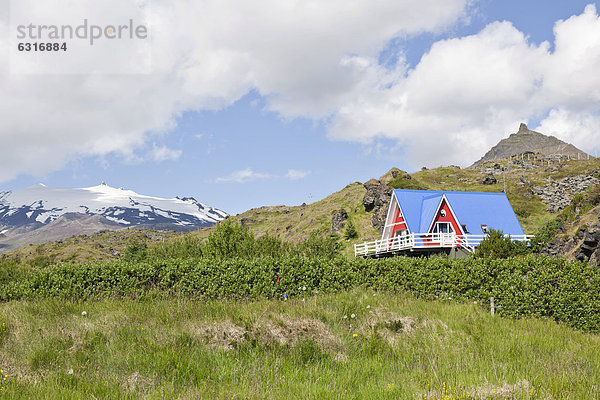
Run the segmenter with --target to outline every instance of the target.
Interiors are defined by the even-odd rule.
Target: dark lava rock
[[[345,209],[341,209],[334,214],[332,218],[332,230],[335,234],[336,233],[340,232],[346,225],[346,223],[348,218],[348,214]]]
[[[243,226],[247,226],[256,224],[258,221],[255,219],[246,218],[242,218],[240,221],[241,225]]]
[[[371,180],[363,184],[367,191],[363,200],[363,204],[367,212],[373,211],[372,223],[375,228],[381,231],[385,224],[385,220],[393,188],[384,183],[374,179]]]
[[[492,185],[497,183],[497,179],[495,178],[493,174],[490,173],[485,177],[480,180],[480,184],[481,183],[485,185]]]

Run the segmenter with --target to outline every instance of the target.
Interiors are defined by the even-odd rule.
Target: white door
[[[454,242],[454,237],[455,235],[454,230],[450,222],[437,222],[434,227],[433,231],[434,237],[434,241],[437,241],[437,238],[439,238],[440,245],[445,246],[451,246]]]

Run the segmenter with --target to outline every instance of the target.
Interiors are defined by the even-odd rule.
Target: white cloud
[[[285,177],[290,180],[299,180],[304,178],[310,174],[310,172],[301,170],[289,169],[285,176]]]
[[[433,165],[473,161],[481,155],[510,129],[536,111],[536,104],[530,100],[537,90],[537,80],[542,74],[531,66],[543,61],[547,54],[547,44],[537,47],[528,45],[525,37],[508,22],[491,24],[477,35],[437,42],[415,68],[386,87],[361,91],[335,115],[330,128],[330,135],[334,138],[368,142],[378,137],[397,139],[406,149],[405,159],[415,166],[419,163]],[[390,78],[380,73],[381,81]]]
[[[62,166],[73,157],[119,154],[126,159],[174,128],[176,118],[188,110],[217,109],[228,106],[253,89],[264,96],[266,107],[287,119],[299,116],[327,120],[331,138],[373,144],[380,138],[392,138],[404,151],[404,158],[414,166],[455,163],[465,165],[479,158],[488,148],[507,133],[516,131],[520,122],[548,115],[539,129],[554,129],[556,137],[579,142],[585,151],[596,147],[600,104],[600,22],[595,6],[588,6],[584,13],[556,23],[554,51],[548,44],[530,45],[526,36],[508,22],[492,23],[476,35],[439,41],[412,70],[402,60],[391,70],[377,64],[377,55],[392,38],[415,35],[424,32],[439,32],[466,17],[468,0],[379,1],[365,0],[348,1],[216,0],[153,0],[147,16],[152,44],[152,74],[31,75],[10,74],[8,40],[6,13],[0,15],[0,96],[0,181],[6,181],[21,173],[43,175]],[[113,7],[108,6],[93,16],[127,21],[128,11],[121,7]],[[219,180],[241,182],[267,176],[247,169]],[[109,47],[97,47],[106,63],[132,62],[121,54],[112,54]],[[34,1],[35,15],[51,15],[57,11],[49,11],[56,0]],[[160,147],[156,147],[154,161],[178,158],[177,151]],[[76,10],[60,7],[64,16],[77,19]],[[147,7],[148,0],[131,0],[138,7]],[[0,0],[0,8],[6,10],[7,0]]]
[[[517,131],[519,123],[548,114],[538,130],[572,142],[591,152],[599,149],[600,119],[600,23],[596,8],[588,5],[583,14],[555,23],[555,48],[552,52],[548,42],[537,45],[530,44],[526,36],[508,22],[494,22],[475,35],[436,42],[415,68],[398,77],[380,69],[373,60],[367,68],[377,82],[390,84],[379,85],[371,84],[347,100],[332,118],[329,131],[331,138],[377,144],[377,138],[390,138],[398,141],[405,151],[403,158],[415,167],[425,164],[431,166],[453,163],[467,165],[478,159],[493,145],[508,133]]]
[[[600,149],[597,145],[600,137],[600,115],[595,115],[584,112],[571,111],[564,109],[553,109],[535,130],[549,135],[558,136],[564,136],[568,132],[568,141],[581,149],[589,149],[590,155],[594,156],[598,154]]]
[[[131,5],[145,10],[152,46],[152,74],[30,75],[11,73],[7,60],[20,55],[10,53],[8,39],[16,34],[8,29],[8,0],[0,0],[0,100],[0,139],[3,144],[0,154],[0,181],[9,180],[22,173],[42,175],[60,168],[73,157],[119,154],[126,158],[174,127],[176,117],[186,110],[217,109],[230,105],[252,89],[265,96],[267,107],[285,117],[306,116],[314,118],[326,117],[340,108],[350,95],[366,85],[365,76],[374,75],[360,60],[372,60],[391,38],[441,30],[464,18],[467,0],[380,1],[358,0],[351,3],[341,0],[322,1],[240,0],[209,0],[200,2],[189,0],[120,0],[118,7],[113,6],[116,0],[97,2],[94,11],[81,11],[81,7],[61,7],[61,0],[27,1],[33,17],[43,23],[49,18],[78,23],[85,17],[118,23],[131,18]],[[110,46],[98,45],[99,71],[124,63],[135,62],[130,53],[114,52]]]
[[[153,161],[157,162],[161,162],[169,160],[176,161],[181,156],[182,152],[181,150],[177,150],[171,149],[163,145],[157,146],[156,143],[153,143],[152,151],[150,152],[150,156]]]
[[[261,173],[253,171],[251,168],[246,168],[246,169],[238,171],[233,172],[229,175],[224,177],[217,178],[216,181],[218,183],[226,183],[230,182],[239,183],[245,183],[258,180],[267,179],[272,176],[269,174]]]

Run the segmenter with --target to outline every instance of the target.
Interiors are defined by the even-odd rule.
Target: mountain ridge
[[[192,197],[177,197],[169,199],[139,194],[131,190],[111,187],[104,183],[99,185],[85,188],[55,188],[39,184],[20,190],[0,191],[0,232],[6,237],[0,238],[0,253],[17,245],[37,243],[45,236],[47,240],[59,240],[70,236],[95,232],[101,230],[115,230],[129,227],[149,229],[165,229],[179,231],[187,231],[214,225],[228,216],[225,212],[197,201]]]

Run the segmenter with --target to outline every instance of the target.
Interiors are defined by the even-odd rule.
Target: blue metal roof
[[[483,234],[481,225],[486,225],[490,228],[501,230],[504,234],[517,235],[525,235],[523,230],[505,193],[445,191],[417,190],[395,189],[394,193],[399,203],[410,231],[414,233],[423,233],[428,231],[438,209],[442,198],[445,196],[459,223],[467,226],[468,233],[475,234]]]

